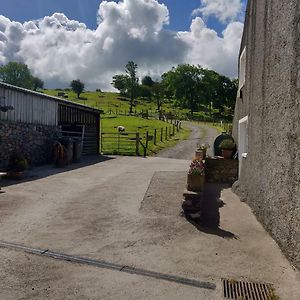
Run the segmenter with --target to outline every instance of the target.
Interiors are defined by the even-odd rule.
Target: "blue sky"
[[[0,66],[14,60],[26,63],[34,75],[40,77],[48,87],[63,87],[68,86],[70,81],[78,78],[85,82],[88,88],[100,88],[104,90],[111,89],[112,76],[119,73],[124,72],[124,67],[128,61],[133,60],[139,65],[139,77],[149,75],[158,80],[162,74],[177,65],[185,63],[199,65],[216,71],[232,78],[237,76],[237,68],[238,56],[243,29],[243,13],[246,0],[121,0],[117,1],[83,0],[0,0]],[[96,23],[100,5],[101,27]]]
[[[94,29],[97,27],[97,21],[96,16],[101,0],[0,0],[0,13],[12,20],[22,22],[40,18],[50,15],[56,12],[64,13],[69,19],[77,20],[86,24],[89,28]],[[189,30],[192,18],[191,14],[193,10],[198,8],[200,4],[200,0],[159,0],[160,3],[164,3],[168,7],[170,15],[170,24],[166,28],[177,31]],[[212,16],[207,19],[207,26],[215,30],[220,34],[224,30],[225,25],[221,23],[213,16]],[[246,0],[242,1],[246,4]]]

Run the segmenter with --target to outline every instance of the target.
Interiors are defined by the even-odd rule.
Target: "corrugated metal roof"
[[[34,95],[48,99],[50,101],[54,101],[59,102],[66,105],[75,107],[88,111],[95,113],[100,114],[101,111],[97,109],[81,104],[74,102],[62,99],[58,97],[52,96],[23,88],[19,87],[9,84],[5,83],[0,81],[0,87],[17,91],[28,94]]]

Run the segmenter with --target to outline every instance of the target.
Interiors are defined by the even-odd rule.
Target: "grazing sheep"
[[[118,132],[125,132],[125,127],[123,126],[117,126]]]

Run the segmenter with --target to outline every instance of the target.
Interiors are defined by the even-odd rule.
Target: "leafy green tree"
[[[82,82],[78,79],[79,80],[73,80],[70,84],[71,87],[73,91],[77,94],[77,96],[78,100],[80,95],[84,90],[84,83]]]
[[[204,106],[207,107],[213,105],[213,107],[218,109],[220,114],[223,114],[225,108],[229,108],[232,112],[234,108],[237,90],[237,82],[212,70],[206,69],[199,66],[195,66],[186,64],[184,65],[179,65],[168,72],[162,75],[163,80],[163,84],[165,87],[165,94],[172,95],[176,100],[179,106],[185,108],[189,108],[192,113]]]
[[[149,86],[147,87],[152,87],[154,83],[154,82],[150,76],[147,75],[143,77],[142,80],[142,85]]]
[[[130,61],[126,64],[125,69],[125,70],[128,75],[130,79],[130,83],[128,87],[128,92],[130,96],[130,113],[133,113],[133,107],[136,96],[137,96],[138,82],[139,81],[137,75],[137,64],[136,64],[132,61]]]
[[[161,111],[162,110],[162,106],[164,101],[164,95],[165,93],[163,83],[159,82],[154,82],[152,88],[152,92],[156,102],[157,107],[157,111]]]
[[[22,63],[14,62],[9,62],[8,64],[1,66],[0,67],[0,80],[6,83],[16,86],[29,89],[33,89],[33,78],[29,69],[27,65]]]
[[[113,81],[112,83],[113,87],[119,90],[121,95],[125,96],[126,94],[127,96],[128,89],[130,82],[130,77],[127,75],[119,74],[121,75],[117,75],[113,76]]]
[[[36,77],[32,77],[33,86],[33,90],[36,91],[38,89],[43,89],[44,87],[44,83],[40,78]]]
[[[187,64],[183,64],[176,67],[167,72],[162,75],[163,81],[163,85],[165,86],[168,93],[172,92],[175,98],[179,101],[179,105],[182,107],[189,108],[192,114],[197,110],[199,103],[199,91],[201,86],[201,82],[203,74],[202,69],[199,67]]]
[[[139,97],[148,98],[146,99],[151,100],[152,96],[152,91],[151,87],[150,87],[146,85],[142,84],[143,85],[139,85],[138,90],[138,95]]]

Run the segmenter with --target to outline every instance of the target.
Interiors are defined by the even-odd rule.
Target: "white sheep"
[[[125,127],[123,126],[117,126],[118,132],[125,132]]]

